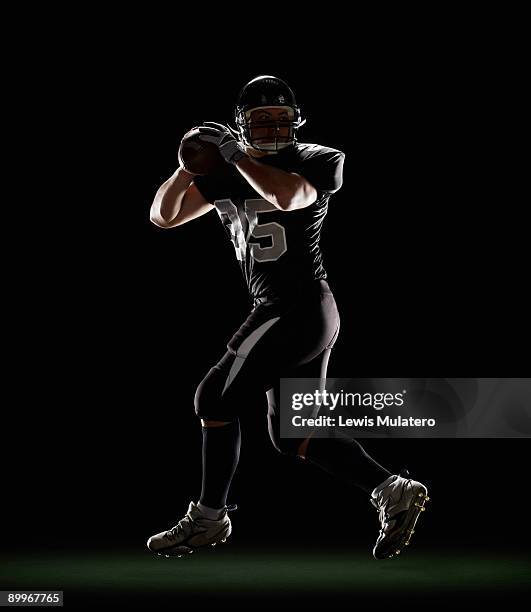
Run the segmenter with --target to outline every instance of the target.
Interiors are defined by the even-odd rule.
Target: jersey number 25
[[[258,214],[278,210],[273,204],[263,199],[245,199],[243,211],[245,218],[243,224],[236,206],[229,198],[214,202],[221,219],[224,224],[230,225],[231,238],[235,248],[238,260],[244,259],[248,247],[252,257],[259,262],[276,261],[287,251],[285,228],[277,222],[259,223]],[[262,247],[257,239],[269,237],[272,245]],[[244,230],[244,223],[247,227]],[[253,237],[257,241],[252,241]]]

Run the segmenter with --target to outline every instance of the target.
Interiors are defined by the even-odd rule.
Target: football
[[[201,175],[210,174],[218,170],[226,163],[223,159],[217,146],[212,143],[203,141],[199,139],[199,132],[198,128],[194,128],[185,134],[179,146],[178,157],[180,165],[190,172],[196,174]]]

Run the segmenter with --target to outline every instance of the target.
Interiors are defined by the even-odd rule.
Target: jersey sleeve
[[[319,193],[335,193],[341,188],[343,180],[343,167],[345,154],[338,150],[322,147],[320,147],[302,160],[298,173],[308,180]]]

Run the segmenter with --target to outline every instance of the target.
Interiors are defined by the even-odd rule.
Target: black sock
[[[306,459],[333,475],[359,487],[370,494],[376,487],[392,474],[384,468],[369,456],[357,440],[344,438],[325,439],[321,438],[311,438],[306,451]]]
[[[203,466],[202,489],[200,503],[211,508],[223,508],[226,504],[228,491],[239,460],[241,434],[239,419],[226,425],[217,427],[203,427]]]

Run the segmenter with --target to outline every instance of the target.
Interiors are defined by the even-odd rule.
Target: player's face
[[[291,129],[290,122],[293,121],[293,110],[289,107],[263,107],[252,110],[250,116],[250,134],[253,145],[262,150],[266,150],[276,151],[289,144],[291,135]]]

